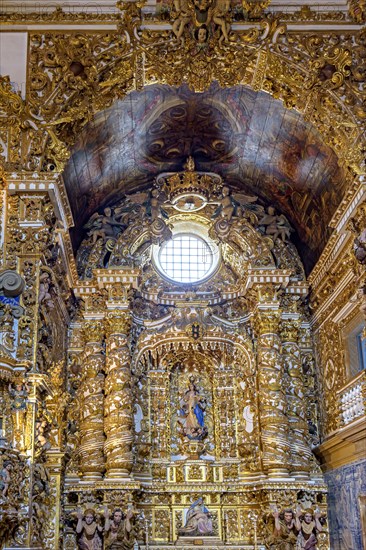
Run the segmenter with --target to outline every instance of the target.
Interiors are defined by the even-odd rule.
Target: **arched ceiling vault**
[[[176,88],[160,85],[149,86],[140,92],[134,92],[108,109],[99,113],[84,129],[65,168],[64,178],[76,222],[74,238],[76,246],[82,235],[82,227],[94,212],[114,203],[128,194],[151,187],[154,177],[163,172],[182,170],[188,156],[192,155],[199,171],[218,172],[232,189],[258,196],[258,202],[266,206],[271,205],[286,215],[296,232],[296,240],[305,265],[310,270],[329,237],[328,224],[345,191],[345,178],[335,153],[324,142],[318,131],[295,110],[286,109],[281,102],[264,92],[256,92],[241,85],[225,89],[214,84],[204,93],[195,93],[186,86]]]
[[[265,19],[253,26],[250,22],[236,29],[230,41],[220,44],[215,34],[209,39],[204,50],[199,50],[188,28],[184,44],[172,40],[172,31],[164,30],[152,20],[147,21],[140,3],[123,3],[123,17],[117,31],[79,32],[71,37],[67,31],[33,32],[29,34],[29,61],[26,101],[12,90],[9,79],[0,79],[0,118],[6,118],[10,144],[5,169],[10,172],[20,169],[33,172],[63,171],[75,216],[74,245],[82,238],[81,228],[91,212],[112,202],[121,194],[148,186],[152,175],[168,166],[179,170],[188,150],[195,154],[198,168],[216,167],[232,186],[256,194],[264,205],[272,203],[287,216],[294,226],[300,251],[308,270],[314,264],[329,234],[327,224],[346,188],[352,189],[356,175],[365,171],[365,84],[366,30],[362,27],[354,33],[318,29],[299,33],[279,20]],[[185,89],[173,90],[184,83],[196,91],[207,90],[193,100]],[[210,112],[206,119],[213,123],[205,126],[194,102]],[[184,137],[175,145],[172,125]],[[222,88],[207,88],[216,80]],[[141,89],[141,95],[130,91]]]

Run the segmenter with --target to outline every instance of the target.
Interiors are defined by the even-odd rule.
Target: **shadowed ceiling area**
[[[183,86],[177,89],[162,85],[149,86],[140,92],[134,92],[105,111],[101,112],[85,128],[74,148],[64,173],[64,177],[76,224],[73,232],[74,246],[78,245],[82,236],[82,228],[92,213],[114,203],[128,194],[150,187],[155,177],[161,172],[181,170],[188,156],[193,155],[197,170],[215,172],[221,175],[232,189],[256,195],[259,203],[265,206],[272,205],[280,212],[286,215],[296,232],[293,239],[303,259],[307,272],[312,268],[330,235],[328,224],[344,193],[345,182],[335,154],[323,141],[317,130],[296,111],[286,109],[282,103],[264,92],[256,92],[241,86],[223,89],[214,84],[205,93],[196,93]]]

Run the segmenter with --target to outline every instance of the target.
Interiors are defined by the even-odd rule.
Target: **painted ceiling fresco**
[[[313,266],[330,235],[328,224],[344,193],[344,178],[334,152],[322,142],[321,137],[311,124],[305,122],[300,113],[285,108],[282,103],[263,92],[256,92],[240,86],[224,90],[213,84],[205,93],[196,93],[183,86],[177,89],[161,85],[155,85],[133,93],[98,115],[84,130],[72,153],[64,174],[64,178],[75,218],[74,243],[76,247],[81,237],[81,229],[92,213],[114,203],[125,195],[151,186],[154,177],[162,172],[181,170],[188,156],[193,155],[197,170],[218,172],[232,189],[259,196],[257,201],[265,206],[270,204],[287,217],[296,231],[295,240],[308,272]]]

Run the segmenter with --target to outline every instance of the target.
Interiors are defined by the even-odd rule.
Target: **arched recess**
[[[244,337],[220,330],[207,334],[203,340],[196,342],[183,329],[161,334],[159,340],[150,334],[140,344],[133,360],[133,370],[135,382],[135,426],[137,421],[140,426],[136,431],[136,456],[140,456],[136,469],[141,474],[146,474],[149,462],[160,459],[171,463],[198,452],[211,460],[224,456],[242,463],[248,470],[260,467],[259,455],[260,437],[256,363],[252,342]],[[202,405],[202,427],[196,426],[186,428],[184,414],[190,384],[194,385]],[[197,440],[198,429],[202,431],[202,445],[195,445],[186,438],[186,430],[195,430],[194,435]],[[140,449],[144,450],[141,457]]]

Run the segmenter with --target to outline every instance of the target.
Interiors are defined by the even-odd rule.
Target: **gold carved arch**
[[[157,366],[161,361],[165,366],[172,354],[203,353],[220,351],[223,356],[228,356],[233,357],[247,366],[248,372],[254,372],[255,368],[255,358],[252,347],[252,342],[243,335],[238,335],[217,330],[212,331],[206,330],[203,326],[202,336],[198,341],[194,340],[189,334],[189,325],[179,333],[169,334],[169,330],[164,334],[163,338],[161,334],[148,335],[142,335],[141,340],[137,346],[135,355],[132,361],[132,369],[139,370],[138,364],[146,360],[149,362],[149,354]],[[210,361],[215,361],[214,354],[210,359]]]
[[[124,16],[117,32],[80,32],[72,35],[58,31],[30,33],[28,87],[26,100],[22,100],[12,89],[7,77],[1,79],[0,98],[2,115],[8,122],[8,143],[10,147],[4,168],[43,171],[62,170],[82,127],[98,113],[131,92],[152,84],[166,84],[176,87],[184,83],[199,92],[216,80],[221,87],[244,85],[256,91],[263,90],[283,101],[286,106],[300,111],[306,120],[312,123],[337,154],[343,166],[351,168],[351,173],[362,173],[363,151],[366,146],[362,128],[366,117],[363,62],[363,52],[366,41],[366,30],[359,31],[353,36],[346,33],[342,36],[326,31],[310,35],[292,33],[276,20],[263,20],[260,25],[237,32],[234,42],[222,44],[213,40],[208,55],[192,55],[190,40],[177,46],[170,31],[142,27],[142,10],[136,3],[125,3]]]

